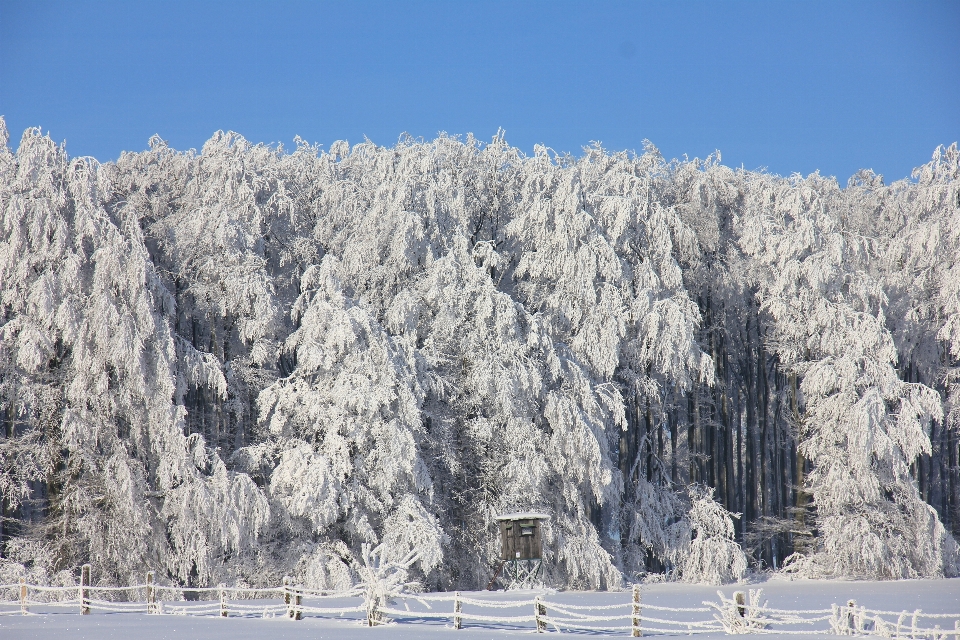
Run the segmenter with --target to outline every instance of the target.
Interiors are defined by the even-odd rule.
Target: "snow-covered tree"
[[[705,489],[693,486],[690,491],[691,507],[687,516],[693,537],[682,555],[682,579],[686,582],[697,583],[720,584],[737,581],[743,578],[747,569],[747,559],[742,550],[735,540],[735,533],[731,514],[713,499],[713,489]]]
[[[923,502],[908,469],[921,454],[930,453],[929,422],[943,418],[939,395],[924,384],[902,382],[896,372],[897,352],[884,320],[887,299],[880,284],[856,266],[868,249],[861,240],[843,230],[832,208],[838,195],[835,182],[814,175],[806,179],[771,185],[775,193],[760,194],[765,210],[750,219],[743,240],[747,251],[756,255],[767,272],[759,295],[775,320],[774,340],[781,359],[801,376],[800,389],[805,410],[800,427],[800,450],[814,466],[806,481],[816,510],[819,544],[815,555],[798,560],[802,571],[814,575],[892,578],[947,575],[955,573],[955,544],[940,523],[934,510]]]
[[[395,344],[364,306],[346,295],[342,289],[339,260],[329,255],[320,265],[308,269],[301,280],[302,293],[293,310],[297,326],[284,345],[296,365],[292,374],[262,391],[259,404],[272,436],[277,439],[275,453],[279,459],[270,476],[270,492],[287,527],[300,541],[344,541],[358,553],[362,544],[379,544],[383,558],[397,560],[417,549],[420,569],[426,574],[443,560],[442,545],[447,537],[423,504],[432,501],[433,483],[418,451],[418,437],[423,430],[419,409],[422,393],[412,372],[412,353]]]
[[[38,552],[42,557],[20,553],[10,558],[24,564],[49,563],[56,569],[91,561],[105,579],[129,579],[148,562],[177,579],[206,581],[223,566],[224,555],[241,553],[268,518],[266,501],[248,477],[232,473],[204,445],[203,439],[184,435],[183,408],[176,404],[176,350],[168,321],[172,301],[155,274],[135,214],[121,207],[109,212],[105,206],[112,186],[94,160],[67,160],[65,154],[38,131],[27,131],[15,160],[22,182],[13,181],[2,200],[6,218],[4,300],[8,321],[3,325],[5,359],[26,369],[22,372],[5,371],[4,382],[15,389],[34,378],[45,381],[46,393],[30,394],[37,398],[57,398],[54,406],[31,403],[21,389],[6,398],[8,414],[14,415],[12,440],[17,441],[18,419],[42,410],[44,420],[25,420],[26,436],[43,442],[29,469],[44,480],[49,515],[22,532],[37,543],[16,548]]]
[[[559,586],[603,588],[655,571],[686,580],[718,582],[742,578],[746,551],[757,568],[779,567],[787,554],[799,552],[787,568],[811,575],[878,577],[953,575],[957,570],[956,532],[960,530],[960,346],[960,152],[944,147],[910,179],[888,184],[868,170],[853,176],[846,188],[818,175],[786,178],[723,167],[719,157],[667,162],[650,143],[641,154],[609,153],[596,143],[575,158],[539,146],[529,158],[497,135],[489,142],[443,135],[430,142],[405,137],[392,147],[336,141],[327,151],[298,139],[292,151],[219,131],[199,151],[177,152],[156,135],[144,152],[125,153],[113,164],[73,158],[37,130],[28,130],[14,153],[0,118],[0,573],[68,583],[76,566],[90,560],[103,581],[127,581],[148,568],[193,586],[232,578],[270,584],[289,574],[320,588],[347,588],[363,579],[364,549],[377,549],[377,566],[400,568],[429,589],[483,587],[499,561],[496,514],[534,508],[551,514],[543,530],[548,581]]]

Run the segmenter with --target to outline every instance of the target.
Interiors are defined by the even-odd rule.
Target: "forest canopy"
[[[750,567],[805,576],[886,579],[958,575],[960,520],[960,152],[940,146],[911,178],[886,185],[881,176],[862,170],[844,186],[819,174],[785,177],[723,166],[718,153],[704,160],[665,160],[649,142],[641,153],[609,152],[596,143],[574,157],[538,145],[531,157],[508,145],[502,132],[486,144],[471,136],[400,140],[394,147],[336,142],[327,149],[297,140],[295,149],[251,143],[236,133],[217,132],[199,151],[176,151],[155,135],[146,151],[124,154],[114,163],[73,157],[37,129],[26,130],[15,152],[0,121],[0,577],[68,583],[88,561],[103,582],[133,583],[149,569],[166,581],[195,586],[225,582],[275,586],[285,574],[318,589],[354,584],[363,545],[379,545],[387,560],[417,552],[416,573],[428,589],[482,589],[500,558],[495,516],[531,508],[551,515],[543,530],[546,580],[559,588],[613,588],[655,573],[676,580],[717,583],[740,579]]]

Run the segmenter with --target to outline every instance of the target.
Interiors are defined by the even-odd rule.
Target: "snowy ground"
[[[338,639],[349,640],[404,639],[465,639],[526,637],[533,632],[532,625],[498,625],[487,622],[466,622],[462,630],[454,631],[449,621],[407,618],[400,622],[372,629],[362,625],[359,616],[338,618],[307,618],[298,622],[283,618],[233,617],[150,616],[136,613],[97,613],[87,616],[35,606],[33,612],[52,611],[42,615],[7,615],[0,617],[0,637],[4,640],[68,640],[130,638],[137,640],[245,639]],[[802,581],[777,581],[722,587],[723,594],[730,596],[734,591],[762,588],[770,607],[789,609],[820,609],[852,599],[869,608],[895,611],[920,609],[929,613],[955,613],[960,620],[960,579],[884,582]],[[674,584],[644,585],[642,592],[642,604],[672,607],[698,607],[704,600],[718,602],[717,588]],[[556,603],[583,605],[604,605],[630,602],[630,592],[548,592],[543,596]],[[529,599],[534,595],[530,592],[491,593],[479,592],[462,595],[485,600]],[[662,615],[671,619],[709,619],[711,614],[645,611],[644,615]],[[500,609],[503,615],[524,615],[530,613],[522,607],[518,610]],[[628,636],[628,631],[615,634],[577,634],[588,637]],[[449,602],[432,603],[434,611],[451,609]],[[953,620],[938,620],[945,629],[953,629]],[[411,613],[424,609],[421,604],[410,602]],[[480,612],[466,604],[463,613]],[[723,634],[709,634],[698,637],[717,638]],[[324,606],[335,606],[325,601]]]

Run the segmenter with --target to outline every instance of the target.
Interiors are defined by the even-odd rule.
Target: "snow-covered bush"
[[[385,621],[379,609],[392,603],[395,598],[404,594],[414,594],[422,591],[422,584],[408,579],[408,569],[419,560],[417,551],[411,551],[400,559],[387,559],[388,551],[382,545],[372,548],[367,544],[363,544],[359,561],[355,562],[355,570],[360,578],[357,588],[364,596],[367,612],[368,623],[372,626]]]
[[[754,634],[769,627],[770,618],[764,611],[769,602],[762,599],[762,589],[751,589],[746,593],[741,592],[743,600],[739,603],[735,593],[733,598],[726,597],[721,590],[717,592],[720,600],[720,604],[709,602],[705,603],[718,611],[713,617],[722,624],[725,633],[732,635],[749,634]]]

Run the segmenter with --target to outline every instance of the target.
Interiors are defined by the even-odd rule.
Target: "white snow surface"
[[[360,614],[335,618],[307,617],[299,622],[284,618],[238,617],[229,618],[128,613],[93,613],[87,616],[36,605],[28,616],[12,615],[0,616],[0,637],[4,640],[71,640],[125,638],[140,640],[239,640],[267,638],[281,640],[298,638],[358,640],[435,638],[453,640],[458,637],[466,639],[524,637],[534,632],[531,624],[502,625],[490,622],[464,621],[463,629],[454,631],[450,620],[429,620],[412,617],[373,628],[365,626]],[[726,586],[719,589],[729,598],[737,590],[761,589],[769,607],[784,609],[822,609],[854,599],[858,605],[877,610],[954,614],[960,619],[960,579],[867,582],[807,580],[775,580]],[[529,600],[539,595],[552,603],[584,606],[600,606],[631,602],[631,592],[589,592],[462,592],[463,597],[490,601]],[[674,583],[642,585],[642,604],[668,607],[700,607],[704,601],[719,602],[717,587]],[[648,611],[643,614],[678,620],[711,619],[712,613]],[[529,615],[528,605],[515,609],[483,610],[482,614],[508,616]],[[576,634],[591,637],[627,637],[629,630],[612,633],[585,632]],[[946,630],[953,630],[953,618],[925,621],[928,628],[936,623]],[[432,602],[433,611],[453,610],[451,602]],[[407,601],[412,615],[426,610],[421,602]],[[805,636],[766,633],[766,637],[796,638]],[[463,613],[481,613],[479,609],[464,604]],[[702,638],[726,637],[721,633],[696,636]],[[323,606],[340,606],[325,599]],[[827,628],[826,622],[816,624],[817,629]],[[403,609],[405,604],[398,602],[392,608]],[[344,606],[357,603],[344,599]],[[687,635],[683,630],[671,635]],[[551,627],[547,634],[557,634]],[[263,601],[263,605],[278,603]]]

